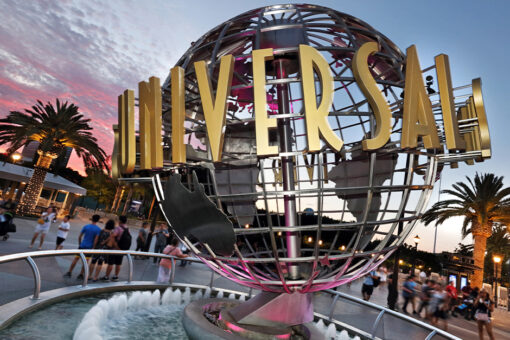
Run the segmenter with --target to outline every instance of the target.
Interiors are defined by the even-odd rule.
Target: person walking
[[[139,229],[138,235],[136,241],[136,247],[135,251],[144,251],[147,240],[149,224],[148,222],[143,222],[141,228],[142,229]],[[140,258],[146,259],[148,257],[137,257]]]
[[[362,293],[363,299],[368,302],[373,292],[374,286],[378,285],[379,278],[376,273],[376,271],[372,270],[366,276],[362,286]],[[377,279],[377,283],[376,285],[376,281]]]
[[[408,304],[410,301],[412,306],[413,312],[413,314],[418,314],[416,311],[414,298],[415,296],[415,291],[416,287],[415,276],[411,274],[407,278],[403,285],[402,290],[402,296],[404,299],[404,303],[402,308],[404,314],[408,314],[407,309]]]
[[[456,305],[457,307],[458,294],[457,290],[455,286],[455,281],[450,281],[448,286],[446,287],[446,291],[448,295],[449,299],[449,312],[450,310],[452,316],[457,317],[456,312],[455,314]]]
[[[385,265],[381,265],[378,269],[378,273],[380,280],[379,287],[381,288],[385,286],[387,281],[387,275],[388,277],[387,270],[387,269]]]
[[[114,229],[112,237],[110,239],[112,249],[125,250],[129,250],[131,246],[132,240],[131,235],[127,226],[127,217],[123,215],[119,217],[119,225]],[[120,272],[121,267],[123,258],[123,255],[109,255],[107,260],[108,264],[105,276],[100,279],[107,282],[114,266],[115,266],[114,276],[111,279],[111,281],[118,281],[118,277]]]
[[[170,235],[167,224],[166,223],[162,223],[158,226],[158,230],[153,233],[156,235],[156,239],[154,252],[157,253],[161,253],[167,245],[169,243]],[[154,257],[154,263],[158,262],[158,258]]]
[[[92,216],[91,221],[93,223],[84,226],[81,231],[78,239],[79,243],[79,249],[94,249],[97,239],[96,237],[100,234],[101,228],[97,224],[101,217],[96,214]],[[75,266],[80,258],[77,254],[74,259],[70,266],[68,272],[63,277],[71,277]],[[77,278],[78,280],[83,279],[84,269],[83,265],[81,271]],[[91,257],[89,254],[85,255],[87,260]]]
[[[70,229],[70,225],[69,221],[71,217],[69,216],[71,215],[66,215],[61,223],[58,228],[57,233],[56,246],[55,250],[58,250],[63,248],[62,242],[63,243],[67,237],[68,233]]]
[[[37,223],[33,237],[29,246],[31,249],[40,233],[40,241],[38,249],[41,250],[46,235],[49,231],[51,224],[55,217],[55,213],[54,212],[53,207],[49,207],[45,212],[41,214],[40,218],[37,221]]]
[[[421,293],[420,298],[421,300],[420,305],[417,312],[420,317],[422,317],[421,312],[422,314],[422,310],[425,310],[425,317],[428,317],[427,308],[429,304],[431,298],[434,291],[435,282],[436,281],[427,279],[421,288]]]
[[[444,285],[437,283],[436,284],[429,304],[430,310],[429,309],[432,326],[438,327],[439,320],[443,320],[443,328],[446,332],[448,329],[448,321],[449,297],[444,289]]]
[[[115,227],[115,220],[108,220],[103,229],[97,237],[96,235],[95,245],[94,249],[111,249],[111,239],[113,231]],[[92,257],[89,269],[89,273],[93,278],[92,282],[97,282],[99,277],[103,264],[106,263],[107,255],[103,254],[94,254]],[[95,274],[93,273],[95,268]]]
[[[172,263],[171,259],[163,258],[159,264],[159,269],[157,281],[159,283],[168,283],[170,279],[170,276],[172,268]],[[162,252],[164,254],[174,256],[178,258],[185,258],[190,255],[183,254],[179,246],[179,241],[177,238],[173,238],[170,243],[170,244],[165,247]]]
[[[491,320],[491,314],[494,310],[494,304],[490,298],[488,293],[483,289],[479,294],[474,304],[475,312],[475,320],[477,321],[479,337],[480,340],[484,340],[484,334],[483,329],[485,325],[485,327],[490,340],[494,340],[495,339],[493,334]]]

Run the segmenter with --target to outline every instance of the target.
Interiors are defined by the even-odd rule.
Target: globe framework
[[[189,238],[180,239],[211,268],[221,275],[247,286],[273,292],[310,292],[334,287],[358,278],[382,263],[409,235],[423,210],[431,193],[437,169],[437,159],[432,155],[414,150],[405,152],[399,148],[405,55],[390,40],[366,23],[345,13],[314,5],[278,5],[251,10],[218,25],[195,42],[176,64],[185,69],[187,164],[170,164],[175,172],[181,172],[184,185],[194,191],[192,172],[204,186],[204,192],[233,224],[236,239],[235,252],[230,256],[223,256]],[[342,150],[336,153],[325,145],[319,153],[309,154],[307,148],[298,55],[298,44],[306,44],[319,50],[329,63],[334,79],[335,90],[332,108],[328,119],[333,131],[345,141]],[[217,80],[220,57],[230,54],[235,58],[234,74],[227,112],[224,147],[221,162],[211,163],[204,118],[193,62],[203,60],[207,62],[214,89]],[[369,58],[369,66],[393,112],[391,141],[375,152],[362,152],[361,141],[374,131],[374,119],[371,109],[356,83],[351,70],[351,59],[360,45],[370,41],[378,42],[381,51]],[[274,48],[275,60],[266,65],[268,115],[279,120],[279,128],[269,136],[273,143],[280,146],[280,153],[277,157],[257,158],[253,104],[251,53],[254,49]],[[169,75],[163,86],[163,119],[166,143],[170,144],[171,130],[171,83]],[[289,210],[289,200],[294,202],[295,210]],[[297,249],[291,249],[290,242],[297,244]],[[320,98],[320,86],[315,87]],[[289,176],[294,178],[289,188]],[[284,138],[288,138],[284,149]]]

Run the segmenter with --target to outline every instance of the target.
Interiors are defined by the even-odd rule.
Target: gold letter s
[[[379,50],[377,42],[367,42],[360,47],[356,52],[353,58],[352,65],[352,72],[360,89],[367,99],[376,119],[376,129],[375,136],[370,139],[366,139],[362,141],[363,151],[374,150],[383,147],[389,140],[391,132],[391,110],[370,72],[367,61],[368,57]]]

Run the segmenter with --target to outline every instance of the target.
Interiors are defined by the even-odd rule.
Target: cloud
[[[32,106],[38,98],[43,101],[54,101],[56,97],[74,102],[87,117],[91,118],[95,135],[107,153],[111,152],[113,145],[113,133],[110,126],[117,122],[117,96],[126,88],[137,89],[138,82],[154,75],[165,79],[169,69],[187,47],[191,39],[180,39],[191,32],[181,32],[177,29],[170,29],[177,14],[176,6],[162,3],[149,9],[140,3],[123,1],[113,2],[85,1],[21,1],[7,0],[0,2],[0,96],[0,116],[6,116],[10,110],[19,110]],[[161,8],[166,11],[163,16],[160,12]]]

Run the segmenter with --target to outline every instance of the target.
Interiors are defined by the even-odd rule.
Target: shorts
[[[48,233],[50,228],[49,226],[46,226],[39,224],[38,223],[35,229],[35,232],[39,233],[46,234]]]
[[[57,235],[56,244],[57,246],[61,245],[65,240],[65,238],[59,237]]]
[[[441,319],[447,319],[447,314],[445,310],[440,309],[436,309],[435,313],[434,311],[434,316]]]
[[[123,255],[108,255],[107,257],[107,261],[108,265],[122,265]]]
[[[99,265],[103,265],[103,263],[106,263],[105,255],[101,254],[97,254],[92,256],[91,264],[95,264],[97,263]]]
[[[363,284],[362,288],[362,292],[363,294],[372,295],[374,287],[372,286],[374,285],[369,285]]]

